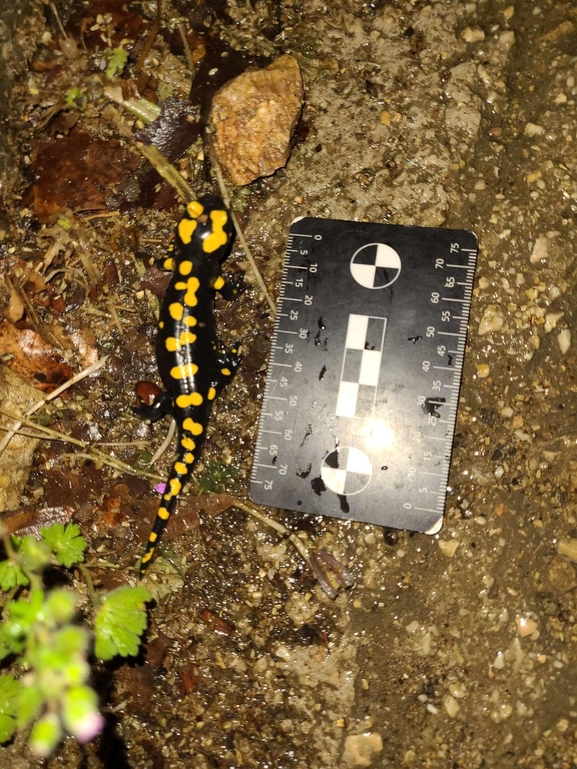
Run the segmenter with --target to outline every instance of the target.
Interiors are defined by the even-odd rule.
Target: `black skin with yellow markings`
[[[178,430],[178,449],[140,567],[140,576],[151,561],[154,551],[199,456],[202,446],[212,402],[234,374],[241,360],[236,349],[226,350],[217,340],[213,310],[214,291],[218,291],[226,300],[231,300],[243,290],[243,275],[239,274],[226,280],[221,276],[220,263],[229,253],[233,238],[233,225],[221,199],[215,196],[207,196],[188,204],[184,215],[177,225],[175,243],[171,245],[166,256],[158,261],[159,268],[172,271],[172,277],[161,306],[156,343],[156,354],[160,376],[165,389],[158,391],[138,383],[136,392],[141,404],[134,411],[145,420],[155,421],[168,413],[173,414]]]

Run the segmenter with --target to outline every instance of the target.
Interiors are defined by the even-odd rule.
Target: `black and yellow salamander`
[[[233,238],[233,225],[222,200],[215,196],[207,196],[189,203],[177,226],[175,241],[157,264],[160,268],[173,273],[160,310],[156,343],[156,354],[160,377],[166,389],[162,390],[145,382],[138,383],[136,390],[139,406],[133,410],[142,418],[152,422],[167,414],[172,414],[177,424],[178,449],[146,547],[140,568],[141,575],[151,561],[154,551],[199,456],[212,403],[239,366],[240,357],[236,348],[229,350],[220,345],[216,335],[213,311],[213,297],[216,290],[227,300],[233,299],[244,287],[242,273],[224,280],[220,270],[220,263],[229,253]]]

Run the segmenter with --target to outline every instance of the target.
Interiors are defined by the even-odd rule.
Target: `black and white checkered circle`
[[[356,251],[351,258],[350,267],[351,274],[357,283],[366,288],[373,289],[380,289],[390,285],[396,281],[401,271],[401,260],[397,252],[391,247],[382,243],[371,243],[363,246]]]
[[[321,476],[326,486],[337,494],[346,496],[356,494],[364,490],[371,480],[372,474],[372,466],[369,458],[363,451],[351,446],[342,446],[327,454],[322,461],[321,468]]]

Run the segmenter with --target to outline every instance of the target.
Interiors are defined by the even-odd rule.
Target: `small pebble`
[[[537,629],[537,623],[533,618],[521,616],[519,615],[515,620],[518,632],[521,637],[531,636]]]
[[[454,557],[456,551],[459,546],[459,541],[455,539],[447,540],[439,539],[438,541],[439,547],[444,555],[450,558]]]
[[[480,378],[485,378],[489,376],[490,374],[490,367],[488,364],[482,363],[484,364],[476,364],[477,376]]]
[[[577,562],[577,538],[564,538],[559,541],[557,549],[559,554],[565,557],[574,562]]]
[[[346,736],[342,762],[351,766],[360,766],[367,767],[371,765],[376,755],[382,751],[383,745],[381,735],[377,732],[371,732],[362,734]]]
[[[543,134],[545,130],[542,126],[536,124],[530,123],[526,123],[524,130],[524,134],[527,136],[532,137]]]
[[[533,246],[532,252],[530,256],[530,261],[534,263],[538,262],[548,257],[548,241],[545,235],[540,235],[536,240]]]
[[[496,305],[490,305],[486,307],[478,328],[478,334],[483,335],[498,331],[501,329],[504,323],[504,318],[501,309]]]
[[[571,333],[569,329],[565,329],[560,332],[557,338],[560,350],[562,354],[567,353],[571,345]]]
[[[464,41],[470,43],[479,42],[485,40],[485,33],[480,27],[476,26],[477,27],[467,27],[461,32],[461,36]]]
[[[549,565],[547,577],[550,586],[556,593],[564,593],[570,591],[576,586],[577,582],[574,568],[568,560],[559,556],[554,557]]]
[[[454,697],[449,694],[445,694],[443,698],[443,706],[447,714],[452,718],[456,717],[460,710],[460,705]]]
[[[556,328],[557,323],[564,315],[563,311],[559,313],[547,313],[545,316],[545,320],[544,327],[546,332],[548,333]]]

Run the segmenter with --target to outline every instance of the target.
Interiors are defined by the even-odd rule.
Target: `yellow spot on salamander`
[[[173,258],[168,257],[170,258],[165,259],[163,266],[165,270],[172,271],[174,268],[174,262]]]
[[[164,507],[160,507],[157,514],[159,518],[163,520],[167,520],[171,516],[170,515],[169,511],[165,508]]]
[[[182,366],[176,366],[172,368],[170,372],[170,376],[175,379],[181,379],[188,378],[193,376],[197,373],[198,369],[197,365],[193,363],[189,363]]]
[[[181,303],[176,302],[170,304],[168,310],[169,308],[169,313],[172,319],[178,321],[182,320],[184,313],[184,308]]]
[[[203,430],[203,426],[199,423],[194,422],[192,418],[189,417],[183,421],[183,429],[195,436],[202,434]]]
[[[231,372],[230,369],[226,368],[222,368],[221,371],[221,373],[225,376],[231,376]]]
[[[152,549],[151,549],[142,557],[141,562],[143,564],[147,563],[152,558],[154,550]]]
[[[151,532],[149,536],[149,542],[153,543],[157,540],[157,536],[158,536],[155,532]]]
[[[180,290],[185,290],[187,287],[187,283],[182,281],[178,281],[180,282],[175,283],[175,289]]]
[[[174,466],[174,469],[181,475],[185,475],[188,471],[187,465],[181,462],[176,462]]]
[[[168,337],[165,341],[165,346],[168,352],[175,352],[180,349],[181,345],[180,341],[174,337]]]
[[[207,396],[208,400],[213,401],[216,396],[216,391],[214,387],[210,387],[208,391]]]
[[[188,307],[192,307],[197,305],[198,301],[196,294],[200,284],[198,278],[194,277],[189,278],[187,282],[187,291],[184,297],[184,302]]]
[[[190,451],[188,453],[184,455],[184,461],[185,461],[187,465],[191,465],[194,461],[194,454],[191,454]]]
[[[179,395],[176,399],[176,405],[180,408],[186,408],[190,406],[199,406],[203,401],[202,395],[197,392],[191,392],[193,393]]]
[[[193,264],[191,261],[187,260],[180,263],[179,268],[179,273],[184,276],[189,275],[193,268]]]
[[[202,205],[197,201],[191,201],[187,206],[187,212],[192,218],[196,218],[201,215],[204,209]]]
[[[172,497],[173,496],[169,493],[167,493],[163,495],[163,498],[166,500],[170,500]]]
[[[185,326],[186,325],[190,327],[194,326],[198,323],[196,318],[192,316],[189,316],[184,319]]]
[[[174,498],[176,496],[180,493],[182,486],[181,482],[177,479],[173,478],[169,482],[171,493]]]
[[[183,218],[178,224],[178,234],[181,240],[185,245],[190,243],[194,232],[197,226],[197,221]]]
[[[160,321],[158,325],[159,328],[162,329],[163,329],[165,324],[164,323],[163,321]]]
[[[190,438],[186,437],[181,440],[181,445],[186,449],[190,451],[192,451],[196,446],[195,442]]]
[[[196,340],[196,335],[189,331],[185,331],[181,333],[179,340],[181,345],[193,344]]]
[[[223,228],[229,218],[225,210],[215,210],[210,213],[210,217],[212,222],[213,228],[212,232],[203,241],[203,250],[207,253],[212,253],[222,246],[224,246],[228,240],[228,236]]]
[[[218,276],[215,280],[213,286],[215,290],[219,290],[224,286],[225,282],[223,277],[222,276]]]

